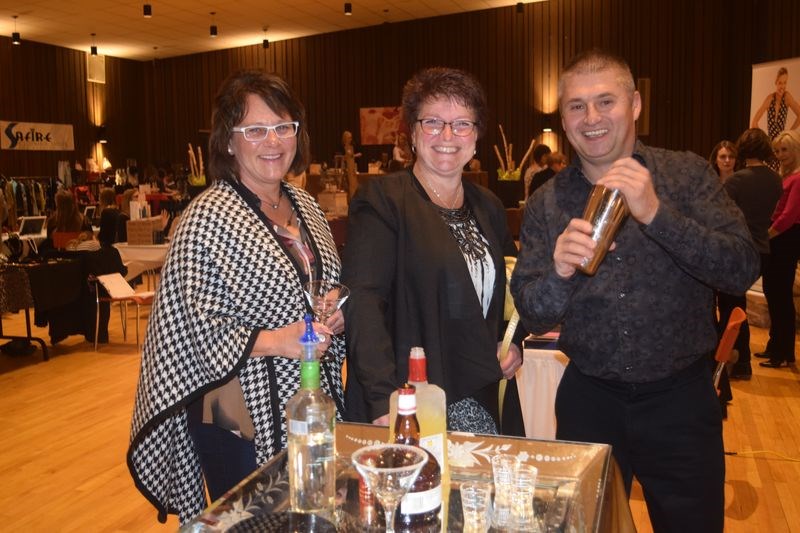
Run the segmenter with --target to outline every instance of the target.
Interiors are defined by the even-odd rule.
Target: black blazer
[[[350,205],[347,239],[343,260],[342,280],[352,291],[344,308],[347,339],[348,378],[345,396],[348,420],[368,422],[389,412],[389,395],[407,379],[409,350],[413,346],[424,346],[427,358],[428,380],[445,389],[448,404],[472,395],[497,418],[497,385],[502,375],[496,355],[498,339],[502,336],[506,276],[503,255],[516,255],[517,250],[508,230],[505,210],[499,199],[487,189],[467,181],[463,182],[464,194],[490,247],[496,270],[495,286],[489,310],[485,319],[463,256],[449,229],[410,170],[373,178],[360,186]]]

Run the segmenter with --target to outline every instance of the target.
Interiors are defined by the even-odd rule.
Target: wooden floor
[[[70,337],[51,349],[51,361],[42,363],[40,352],[19,358],[0,354],[0,508],[4,510],[0,531],[92,531],[113,532],[176,531],[178,522],[172,516],[165,526],[157,522],[155,512],[134,487],[125,463],[132,407],[140,360],[133,339],[134,318],[130,318],[129,341],[123,344],[118,313],[111,316],[111,344],[101,346],[98,353],[81,337]],[[727,457],[726,522],[727,532],[800,532],[800,410],[800,377],[796,368],[764,369],[755,364],[753,380],[733,383],[734,397],[724,429],[726,451],[738,453]],[[631,504],[639,532],[651,531],[640,489],[633,492]],[[5,334],[24,334],[24,313],[2,316]],[[753,327],[753,346],[757,351],[764,347],[765,331]],[[48,339],[46,330],[35,328],[35,334]]]

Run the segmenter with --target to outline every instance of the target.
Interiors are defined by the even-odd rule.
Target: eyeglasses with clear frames
[[[449,125],[453,135],[462,137],[470,135],[474,130],[477,123],[469,120],[456,120],[449,122],[440,119],[430,118],[416,120],[421,126],[423,133],[430,135],[440,135],[444,129],[445,125]]]
[[[231,129],[232,132],[243,133],[245,140],[253,142],[262,141],[268,137],[270,131],[274,132],[277,138],[282,139],[290,138],[296,136],[299,129],[299,121],[292,121],[271,126],[263,125],[256,125],[241,127],[235,127]]]

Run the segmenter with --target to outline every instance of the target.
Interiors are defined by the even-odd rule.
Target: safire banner
[[[74,151],[73,125],[68,124],[49,124],[41,123],[0,121],[0,149],[7,150],[63,151]]]

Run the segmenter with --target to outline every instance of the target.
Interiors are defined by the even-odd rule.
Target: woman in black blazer
[[[412,345],[425,348],[429,381],[443,388],[447,397],[449,430],[524,435],[517,391],[512,379],[504,403],[503,429],[499,427],[498,384],[502,377],[512,378],[522,363],[520,346],[512,345],[507,354],[498,354],[504,324],[503,317],[506,278],[503,255],[516,255],[516,248],[508,230],[504,207],[494,193],[461,178],[464,165],[474,156],[476,140],[485,126],[486,106],[483,90],[472,75],[456,69],[430,68],[417,73],[403,88],[403,112],[409,126],[415,160],[411,169],[373,179],[362,185],[351,202],[343,264],[343,280],[352,290],[345,309],[348,350],[347,415],[350,420],[388,424],[389,395],[408,378],[408,355]]]

